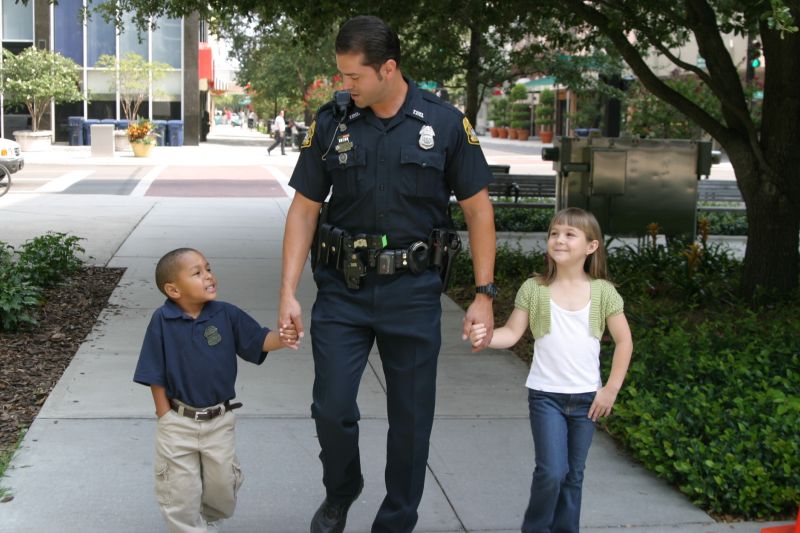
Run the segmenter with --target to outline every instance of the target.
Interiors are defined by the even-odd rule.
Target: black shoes
[[[353,502],[357,499],[363,489],[364,483],[362,478],[358,489],[356,493],[350,501],[345,503],[332,503],[326,498],[316,512],[312,519],[310,529],[310,533],[342,533],[344,530],[348,511]]]

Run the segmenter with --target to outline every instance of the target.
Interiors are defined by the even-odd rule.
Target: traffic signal
[[[748,46],[748,50],[747,57],[749,64],[753,69],[757,68],[761,66],[762,46],[760,42],[754,41]]]

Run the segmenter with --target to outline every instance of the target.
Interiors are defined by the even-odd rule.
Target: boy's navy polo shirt
[[[214,301],[207,302],[196,320],[186,314],[171,300],[167,300],[164,305],[154,312],[146,332],[133,381],[147,386],[154,385],[165,387],[167,398],[179,400],[193,407],[209,407],[235,398],[234,388],[237,372],[237,355],[250,362],[261,364],[268,355],[262,349],[269,328],[262,327],[249,315],[232,304]]]

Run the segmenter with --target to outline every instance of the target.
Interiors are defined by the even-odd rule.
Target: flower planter
[[[495,127],[491,127],[490,130],[490,134],[492,138],[496,138],[499,137],[499,128]]]
[[[517,137],[517,130],[514,128],[507,128],[508,135],[507,133],[508,140],[509,139],[516,139]]]
[[[124,130],[114,130],[115,151],[131,151],[131,144],[127,136],[127,132]]]
[[[508,131],[505,127],[504,127],[497,128],[497,129],[499,137],[504,139],[508,137]]]
[[[153,149],[154,144],[148,144],[142,143],[134,142],[129,144],[132,148],[133,152],[136,157],[148,157]]]
[[[553,136],[553,132],[551,131],[540,131],[539,134],[540,139],[542,143],[547,144],[553,143],[552,142]]]
[[[20,146],[21,150],[25,152],[46,151],[50,150],[52,143],[52,131],[47,130],[43,131],[38,131],[23,130],[13,132],[16,141]]]
[[[525,141],[529,139],[530,134],[529,130],[526,128],[518,128],[516,131],[516,136],[517,140]]]

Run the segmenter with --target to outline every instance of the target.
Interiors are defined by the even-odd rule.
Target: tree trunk
[[[767,289],[767,296],[791,294],[798,286],[798,253],[800,222],[797,209],[793,209],[784,202],[776,201],[774,196],[766,193],[760,193],[747,201],[748,238],[743,270],[742,289],[744,295],[749,298],[757,297],[760,289]]]
[[[746,205],[748,226],[748,239],[743,265],[741,290],[743,295],[750,299],[756,298],[763,290],[765,296],[788,295],[798,288],[798,277],[800,273],[800,206],[791,200],[787,193],[789,184],[800,182],[800,173],[797,158],[791,155],[787,158],[795,160],[795,164],[775,164],[778,176],[759,167],[755,154],[745,149],[731,151],[731,161]],[[786,161],[787,150],[797,150],[788,144],[794,141],[790,138],[765,152],[768,161]],[[777,157],[776,152],[784,153],[784,157]]]
[[[742,290],[746,297],[758,296],[758,286],[766,290],[771,295],[787,296],[798,287],[800,212],[800,102],[797,96],[797,73],[800,69],[800,38],[796,33],[781,37],[777,32],[767,29],[766,22],[762,22],[761,36],[770,69],[764,80],[764,92],[761,127],[757,146],[762,150],[759,160],[750,143],[729,152],[747,208],[748,226],[748,241],[744,264]]]
[[[466,99],[465,114],[473,126],[476,124],[477,115],[479,103],[478,96],[480,69],[482,30],[474,25],[470,30],[470,45],[468,53],[466,69]]]

